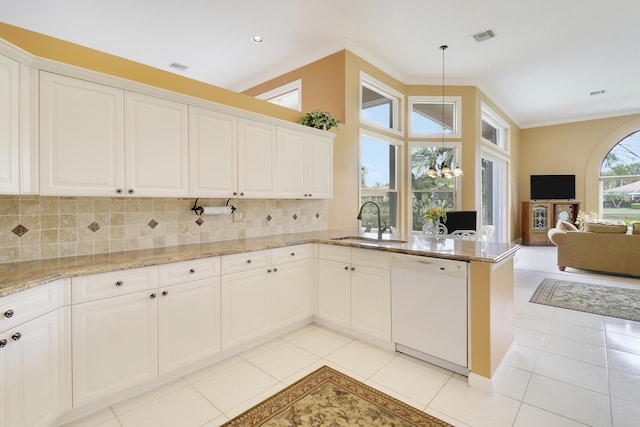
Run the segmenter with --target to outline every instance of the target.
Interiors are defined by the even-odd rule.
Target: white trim
[[[413,137],[426,138],[424,137],[443,138],[443,132],[431,133],[414,133],[412,120],[413,106],[414,103],[424,103],[441,105],[443,100],[442,96],[408,96],[408,109],[409,113],[408,118],[408,136]],[[454,105],[453,130],[450,134],[444,134],[444,139],[452,138],[462,138],[462,96],[445,96],[444,99],[445,103],[450,103]]]
[[[275,104],[280,105],[286,108],[291,108],[276,102],[273,102],[273,100],[296,91],[297,91],[297,103],[294,109],[298,111],[302,111],[302,79],[297,80],[273,89],[255,96],[255,98],[267,101]]]
[[[486,393],[492,395],[496,393],[498,385],[500,384],[510,365],[511,360],[515,355],[517,351],[517,344],[513,341],[499,364],[492,377],[487,378],[474,373],[473,371],[468,374],[468,383],[469,387]]]
[[[403,127],[404,119],[404,101],[405,95],[362,71],[360,71],[359,88],[359,100],[358,104],[359,118],[359,122],[387,132],[391,132],[399,136],[404,136],[404,131]],[[362,110],[362,88],[363,86],[389,99],[392,103],[392,127],[383,126],[379,123],[367,120],[363,117]]]
[[[508,122],[504,119],[490,107],[485,102],[481,102],[480,140],[484,144],[488,146],[501,151],[508,155],[510,152],[510,144],[511,128]],[[482,121],[485,121],[502,133],[499,136],[498,144],[495,144],[482,136]]]

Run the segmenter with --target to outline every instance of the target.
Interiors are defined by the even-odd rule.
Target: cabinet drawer
[[[390,270],[390,262],[391,254],[384,251],[375,250],[357,249],[352,249],[351,260],[352,264],[385,270]]]
[[[272,249],[271,256],[271,262],[273,265],[286,263],[310,258],[312,255],[312,245],[305,244],[303,245],[289,246],[287,247]]]
[[[219,257],[211,257],[213,258],[200,259],[162,265],[158,267],[158,285],[162,286],[182,283],[219,276],[220,272],[220,261]]]
[[[221,273],[222,275],[255,269],[256,268],[266,267],[270,265],[270,254],[269,250],[265,250],[261,251],[257,251],[223,256],[221,259]]]
[[[350,263],[351,259],[351,248],[347,246],[329,245],[325,245],[321,244],[319,247],[319,259],[331,260],[336,261]]]
[[[62,280],[58,280],[51,283],[1,298],[0,299],[0,332],[9,329],[62,306]]]
[[[157,288],[157,271],[156,266],[136,269],[118,271],[72,278],[72,302],[73,304],[137,292]]]

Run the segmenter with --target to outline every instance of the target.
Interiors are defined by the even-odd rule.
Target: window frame
[[[404,108],[404,94],[394,89],[380,81],[362,71],[361,70],[359,82],[359,101],[358,105],[359,111],[359,123],[395,134],[399,136],[404,136],[403,128]],[[391,127],[384,126],[377,122],[368,120],[364,117],[362,105],[363,101],[362,96],[362,91],[363,87],[375,92],[383,96],[391,101],[392,110],[391,115]]]
[[[362,138],[368,138],[392,145],[396,147],[396,154],[395,158],[396,162],[396,183],[395,190],[376,190],[370,192],[374,194],[386,194],[390,192],[395,192],[397,201],[397,223],[395,227],[402,231],[405,205],[404,207],[403,180],[404,173],[403,148],[405,144],[403,140],[393,138],[377,132],[360,128],[359,132],[358,147],[359,164],[358,167],[358,207],[362,205],[363,192],[362,181]]]
[[[408,183],[407,194],[407,204],[406,208],[409,212],[407,228],[408,234],[417,235],[422,234],[422,231],[413,230],[413,197],[414,191],[411,173],[412,173],[411,161],[412,151],[415,148],[429,147],[432,148],[443,148],[443,143],[440,141],[421,141],[410,141],[408,144],[408,153],[406,177]],[[453,177],[454,185],[453,195],[454,205],[451,210],[461,210],[462,202],[462,176]],[[445,141],[444,148],[450,148],[454,150],[454,154],[453,158],[458,165],[461,155],[462,145],[462,141]],[[427,192],[423,190],[416,190],[420,192]]]
[[[498,114],[486,104],[482,101],[481,105],[480,128],[480,139],[482,143],[494,150],[498,150],[504,154],[509,155],[510,151],[510,140],[511,128],[509,124]],[[482,121],[487,123],[498,131],[498,140],[496,145],[491,141],[483,137],[482,132]]]
[[[302,80],[298,78],[298,80],[291,82],[255,96],[255,98],[263,100],[280,106],[302,112]],[[297,104],[295,108],[293,108],[274,102],[274,100],[280,98],[293,92],[297,90]]]
[[[442,105],[443,97],[441,96],[408,96],[408,136],[415,138],[443,138],[443,132],[425,133],[414,132],[413,125],[413,104],[427,104]],[[444,138],[449,139],[454,138],[458,139],[462,138],[462,96],[445,96],[444,99],[445,104],[453,104],[454,108],[453,119],[453,128],[451,133],[444,133]]]

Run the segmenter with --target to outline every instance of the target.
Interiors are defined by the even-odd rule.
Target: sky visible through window
[[[364,185],[368,188],[389,185],[389,145],[390,144],[364,136],[361,139],[361,165],[364,169]]]

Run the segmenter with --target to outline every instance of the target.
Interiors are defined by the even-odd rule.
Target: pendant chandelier
[[[453,157],[451,163],[452,169],[446,162],[446,154],[443,154],[443,158],[441,163],[439,166],[439,172],[435,164],[430,167],[426,174],[428,177],[436,179],[439,176],[446,178],[451,178],[463,175],[463,172],[459,165],[455,165]],[[442,50],[442,115],[441,119],[442,133],[442,147],[444,152],[445,144],[445,70],[445,51],[448,47],[447,45],[443,45],[438,48]],[[435,161],[437,162],[437,157]]]

